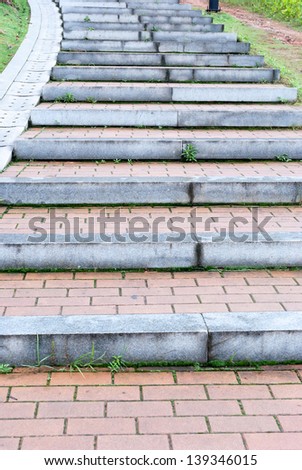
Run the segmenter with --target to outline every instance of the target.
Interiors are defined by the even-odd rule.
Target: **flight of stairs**
[[[1,324],[3,346],[0,362],[33,363],[40,357],[53,358],[60,364],[93,350],[113,356],[122,353],[129,361],[205,361],[209,359],[228,359],[235,352],[237,358],[288,360],[302,357],[300,313],[269,311],[255,302],[244,312],[219,310],[219,301],[209,313],[205,304],[200,307],[206,289],[224,296],[224,309],[230,299],[220,278],[204,277],[203,281],[182,278],[180,286],[202,300],[185,312],[173,307],[174,297],[159,298],[160,305],[151,313],[148,297],[127,314],[127,307],[137,299],[136,289],[143,289],[147,297],[150,288],[148,278],[128,285],[140,273],[126,273],[122,270],[235,268],[302,267],[302,107],[296,102],[297,90],[281,84],[279,71],[265,66],[264,57],[249,55],[250,44],[238,41],[235,33],[225,33],[222,25],[213,24],[212,18],[174,0],[137,1],[60,0],[64,31],[61,49],[49,83],[44,87],[40,104],[32,111],[29,129],[14,143],[14,161],[0,177],[0,266],[2,270],[72,271],[59,273],[53,280],[54,273],[38,274],[38,292],[45,300],[27,308],[39,316],[17,310],[17,318],[10,317],[8,306],[3,306]],[[110,290],[102,313],[94,302],[95,290],[83,288],[90,282],[103,295],[113,270],[122,271],[110,305]],[[69,297],[47,304],[50,286],[65,289]],[[118,307],[125,292],[123,282],[134,289],[123,308]],[[27,296],[28,277],[14,284]],[[153,273],[151,282],[165,283],[166,273]],[[100,279],[88,270],[109,270]],[[69,282],[81,283],[76,292],[70,293]],[[266,286],[268,271],[256,274]],[[179,285],[175,276],[169,288]],[[70,305],[69,315],[64,313],[64,305]],[[251,292],[251,286],[246,285],[240,289]],[[73,304],[72,295],[81,303]]]
[[[302,157],[302,107],[296,104],[297,90],[279,83],[279,71],[265,66],[263,57],[249,55],[250,44],[238,41],[235,33],[225,33],[223,25],[213,24],[212,18],[174,0],[160,1],[95,1],[60,0],[64,30],[61,49],[49,83],[43,88],[42,101],[31,113],[31,127],[15,142],[14,155],[20,162],[44,162],[45,176],[25,178],[23,169],[17,178],[1,178],[0,197],[4,204],[55,205],[51,210],[28,208],[26,215],[27,224],[11,224],[10,207],[2,216],[0,252],[2,268],[71,268],[75,269],[216,267],[235,266],[298,266],[302,264],[300,208],[294,204],[301,202],[302,193],[299,161]],[[64,179],[53,170],[60,160],[71,168],[85,161],[89,166]],[[123,209],[101,209],[106,205],[124,205]],[[122,211],[125,219],[117,229],[115,223]],[[277,206],[272,209],[269,204],[293,204],[290,209]],[[201,204],[212,204],[206,217]],[[136,210],[132,204],[146,205]],[[252,204],[267,204],[258,209]],[[246,207],[230,206],[245,203]]]

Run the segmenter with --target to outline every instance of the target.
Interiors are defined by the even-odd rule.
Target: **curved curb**
[[[51,0],[28,0],[31,11],[30,23],[27,35],[13,58],[0,76],[0,172],[10,162],[12,154],[12,144],[27,126],[30,112],[39,101],[42,88],[49,80],[51,69],[55,65],[62,38],[62,31],[60,14],[57,5]]]

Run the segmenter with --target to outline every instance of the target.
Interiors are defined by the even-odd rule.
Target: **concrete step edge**
[[[218,232],[189,232],[183,228],[187,218],[178,221],[176,232],[159,233],[151,228],[142,230],[134,227],[128,232],[112,233],[106,229],[99,230],[100,219],[105,221],[105,216],[95,217],[89,222],[97,225],[95,233],[78,233],[72,228],[73,219],[66,219],[65,233],[56,233],[56,220],[62,224],[62,217],[57,217],[53,208],[53,219],[54,229],[50,232],[41,225],[40,218],[33,218],[29,223],[29,233],[0,233],[0,262],[3,270],[14,269],[101,269],[158,269],[224,267],[224,266],[258,268],[279,266],[280,267],[298,267],[302,265],[302,235],[298,232],[270,232],[265,226],[268,221],[264,216],[257,216],[253,222],[254,227],[252,232],[222,229]]]
[[[14,155],[17,159],[24,160],[94,160],[99,161],[103,159],[108,160],[181,160],[189,145],[194,149],[194,155],[197,160],[274,160],[279,157],[302,160],[302,134],[296,137],[292,136],[281,138],[272,136],[258,138],[254,136],[243,138],[230,137],[196,138],[136,138],[92,138],[88,140],[70,137],[66,138],[55,138],[47,139],[39,137],[34,139],[30,139],[22,137],[16,140],[14,148]]]
[[[110,362],[113,356],[122,356],[124,360],[131,363],[152,362],[194,362],[206,363],[211,360],[256,361],[271,361],[282,362],[302,359],[302,312],[265,312],[258,312],[187,314],[152,314],[116,315],[81,315],[61,317],[4,317],[0,318],[2,347],[0,354],[0,362],[15,365],[36,365],[39,359],[44,358],[43,365],[67,365],[85,354],[95,351],[95,358],[102,357],[104,362]]]
[[[23,204],[35,205],[48,204],[59,205],[110,204],[223,204],[300,204],[302,200],[302,177],[296,176],[288,177],[175,177],[78,177],[64,178],[60,177],[50,178],[11,178],[1,177],[0,182],[0,199],[2,204],[14,205]]]
[[[295,128],[302,127],[302,109],[286,106],[280,106],[268,105],[263,108],[251,105],[248,109],[246,105],[239,105],[223,109],[222,105],[193,105],[196,109],[185,109],[179,105],[167,105],[166,109],[143,109],[138,105],[133,104],[131,109],[126,105],[119,104],[110,106],[99,104],[91,104],[89,110],[86,103],[61,103],[48,108],[42,104],[31,112],[31,125],[36,126],[82,126],[124,126],[128,127],[143,126],[155,126],[180,128],[205,127],[217,127],[221,128],[236,127],[269,128],[273,127],[280,128]]]

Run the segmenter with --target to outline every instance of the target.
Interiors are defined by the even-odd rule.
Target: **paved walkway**
[[[278,271],[256,271],[220,272],[158,272],[154,271],[142,272],[96,272],[26,273],[0,273],[0,312],[2,316],[39,315],[65,315],[154,314],[224,312],[286,312],[302,310],[302,270]]]
[[[0,76],[0,172],[11,160],[13,142],[23,131],[27,126],[30,112],[39,101],[43,86],[48,82],[51,69],[56,62],[56,58],[59,51],[62,32],[60,16],[58,9],[52,0],[29,0],[31,15],[28,32],[17,52],[4,71]]]
[[[110,373],[105,371],[94,373],[85,371],[83,376],[78,373],[61,372],[37,373],[25,370],[19,370],[10,375],[0,375],[0,449],[59,449],[146,450],[234,449],[238,450],[281,449],[302,449],[302,365],[283,367],[269,367],[259,371],[248,370],[228,371],[121,372],[112,377]]]

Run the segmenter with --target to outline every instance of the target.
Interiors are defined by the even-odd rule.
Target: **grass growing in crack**
[[[184,149],[181,156],[182,156],[183,160],[184,160],[187,162],[197,162],[197,158],[196,157],[198,152],[196,148],[193,144],[187,144]]]
[[[108,368],[112,373],[116,373],[119,372],[127,367],[127,363],[124,360],[121,355],[116,355],[118,356],[113,356],[111,362],[108,363]]]
[[[91,22],[91,20],[89,16],[87,16],[84,18],[84,22]]]
[[[30,16],[30,11],[27,0],[11,0],[11,5],[0,2],[0,73],[4,70],[5,66],[10,62],[24,38],[28,28],[28,24]]]
[[[93,342],[92,344],[92,348],[90,352],[81,355],[73,361],[68,365],[70,372],[76,372],[74,371],[81,373],[83,376],[82,369],[86,369],[88,368],[93,371],[95,371],[95,367],[97,367],[101,366],[103,362],[104,354],[103,355],[96,358],[95,355],[95,347]]]
[[[87,103],[96,104],[97,102],[97,100],[95,98],[91,97],[87,97],[86,100]]]
[[[8,364],[0,364],[0,374],[8,374],[12,373],[13,369],[13,367]]]
[[[76,100],[73,94],[71,93],[67,93],[61,97],[58,97],[55,101],[57,102],[72,103],[76,102]]]
[[[287,163],[292,161],[292,159],[288,157],[288,155],[286,154],[282,154],[284,155],[280,155],[275,157],[278,161]]]

